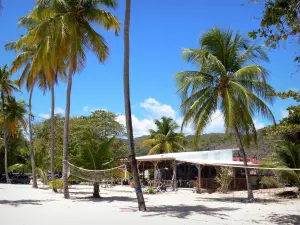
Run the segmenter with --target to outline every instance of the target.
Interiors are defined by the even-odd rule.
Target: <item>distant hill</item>
[[[226,135],[223,133],[210,133],[208,134],[204,134],[200,136],[198,143],[198,148],[194,149],[191,147],[194,136],[192,135],[187,136],[188,143],[186,147],[186,151],[203,151],[220,149],[237,148],[235,137]],[[271,141],[266,139],[265,133],[263,129],[258,130],[258,142],[257,146],[253,145],[246,149],[248,156],[255,156],[261,159],[262,158],[266,157],[272,153]],[[148,147],[141,147],[140,144],[150,136],[143,136],[135,138],[136,152],[137,156],[142,156],[147,154],[150,148]]]

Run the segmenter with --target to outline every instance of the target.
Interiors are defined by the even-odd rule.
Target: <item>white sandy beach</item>
[[[101,189],[101,199],[96,199],[90,198],[92,190],[92,186],[77,185],[70,188],[71,200],[65,200],[62,194],[56,194],[47,189],[33,189],[28,185],[12,185],[0,184],[0,199],[1,225],[44,225],[63,224],[68,225],[109,224],[130,224],[155,225],[168,223],[173,225],[196,224],[283,224],[300,224],[300,200],[286,200],[273,197],[274,193],[281,190],[259,190],[254,192],[257,199],[256,203],[245,203],[246,192],[236,192],[225,195],[217,194],[195,194],[190,191],[179,190],[178,192],[171,192],[154,195],[145,195],[146,203],[148,208],[148,212],[138,212],[135,198],[135,194],[131,188],[126,187],[116,187],[105,190]]]

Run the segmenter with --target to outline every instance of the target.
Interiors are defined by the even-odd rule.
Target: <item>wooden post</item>
[[[145,176],[144,171],[145,173],[144,165],[144,161],[143,163],[143,167],[142,178],[143,182],[145,180]]]
[[[187,178],[186,167],[186,163],[183,164],[184,170],[184,180],[188,179]]]
[[[188,163],[188,175],[187,180],[191,180],[191,165],[192,164]]]
[[[158,173],[157,169],[158,171],[158,163],[160,162],[156,161],[151,162],[153,163],[154,167],[154,182],[156,186],[158,182],[157,181],[158,175],[157,171]]]
[[[232,170],[233,168],[233,188],[235,191],[236,187],[236,168],[233,167]]]

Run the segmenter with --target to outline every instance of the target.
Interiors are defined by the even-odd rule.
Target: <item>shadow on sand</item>
[[[80,201],[97,202],[104,202],[109,203],[117,201],[126,202],[135,202],[137,201],[136,198],[127,197],[123,196],[112,196],[106,197],[102,196],[99,198],[94,198],[91,194],[91,192],[88,192],[89,196],[81,196],[76,197],[76,196],[72,198],[72,197],[70,198],[74,201]]]
[[[223,219],[225,219],[229,216],[221,212],[224,211],[232,211],[237,210],[237,208],[225,207],[210,208],[202,205],[196,205],[192,206],[186,205],[179,205],[175,206],[171,205],[160,205],[162,206],[157,206],[147,207],[147,212],[151,213],[152,214],[144,215],[145,217],[149,217],[161,215],[170,216],[180,218],[185,218],[193,213],[202,214],[217,217]],[[122,211],[127,212],[135,212],[137,209],[133,207],[129,207],[131,208],[122,208]]]
[[[24,199],[22,200],[0,200],[0,206],[1,204],[6,205],[18,206],[21,205],[43,205],[44,202],[54,201],[52,200],[34,200]]]
[[[213,202],[211,201],[218,202],[226,202],[230,203],[234,202],[241,203],[248,203],[248,202],[247,198],[241,197],[229,197],[211,198],[204,198],[200,197],[202,198],[197,199],[197,201],[206,201]],[[280,203],[281,201],[277,199],[268,199],[256,198],[253,203]]]
[[[273,214],[269,216],[269,219],[272,224],[276,224],[293,225],[299,225],[300,223],[300,215],[288,214],[281,215],[279,214]]]

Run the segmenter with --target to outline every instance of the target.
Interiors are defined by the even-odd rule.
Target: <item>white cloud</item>
[[[132,113],[133,132],[135,137],[141,136],[149,134],[149,129],[155,129],[156,127],[154,123],[154,119],[159,119],[163,116],[170,117],[174,119],[179,126],[181,126],[183,118],[176,115],[176,111],[169,105],[165,104],[162,104],[153,98],[149,98],[145,100],[139,105],[146,111],[144,118],[139,119]],[[212,116],[210,123],[206,127],[202,133],[224,133],[225,131],[224,126],[224,122],[222,114],[220,110],[217,110]],[[183,129],[183,133],[186,135],[194,135],[194,127],[192,123],[188,123]],[[265,124],[258,120],[254,118],[254,122],[256,129],[259,129],[266,126]],[[125,116],[120,114],[117,118],[117,121],[124,125],[125,125]],[[177,130],[180,131],[180,128]]]
[[[50,115],[49,114],[41,113],[39,114],[38,115],[38,116],[44,119],[49,119],[50,117]]]
[[[175,111],[170,105],[162,104],[161,104],[156,100],[152,98],[149,98],[145,100],[139,105],[143,108],[149,113],[150,113],[152,118],[156,119],[160,118],[164,116],[168,117],[175,118]]]
[[[64,115],[65,113],[64,109],[63,109],[59,107],[55,107],[54,112],[55,114],[59,114]]]
[[[140,120],[134,115],[132,115],[132,119],[133,131],[135,137],[143,136],[144,135],[148,135],[149,133],[149,129],[153,129],[155,128],[155,124],[154,124],[153,120],[146,119],[142,119]],[[118,115],[117,119],[116,120],[125,126],[126,124],[126,120],[124,115]]]
[[[88,112],[89,108],[88,106],[85,106],[85,108],[84,106],[82,110],[85,112]]]
[[[255,119],[253,121],[256,129],[260,129],[266,126],[265,124],[260,121],[259,121]]]
[[[204,130],[203,134],[204,133],[221,133],[225,132],[224,125],[224,120],[222,114],[220,110],[218,110],[212,115],[211,119],[212,118],[210,122]]]
[[[284,109],[280,109],[281,114],[281,118],[289,117],[288,116],[288,111]]]

